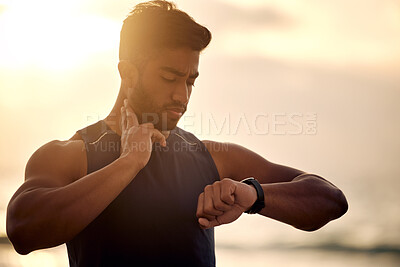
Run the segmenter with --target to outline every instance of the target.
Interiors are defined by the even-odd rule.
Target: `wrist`
[[[246,211],[247,211],[254,205],[257,200],[257,192],[254,186],[247,184],[246,183],[247,189],[248,187],[250,194],[249,192],[249,197],[250,201],[249,202],[250,204],[245,207]]]
[[[252,187],[253,187],[256,192],[256,199],[252,206],[245,211],[245,213],[254,214],[259,212],[265,207],[264,196],[263,188],[262,187],[258,181],[252,177],[240,181]]]

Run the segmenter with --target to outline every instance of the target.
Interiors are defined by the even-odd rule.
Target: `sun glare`
[[[68,1],[60,5],[60,1],[27,1],[12,1],[0,2],[2,7],[0,15],[0,67],[15,68],[36,67],[54,70],[71,68],[76,66],[95,53],[117,48],[118,44],[120,24],[115,21],[92,14],[86,14],[79,12],[78,5],[82,1]]]

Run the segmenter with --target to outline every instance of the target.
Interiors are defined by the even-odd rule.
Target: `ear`
[[[118,64],[118,69],[121,77],[122,83],[126,86],[123,86],[129,88],[133,88],[135,87],[139,77],[139,72],[136,66],[129,61],[127,60],[120,60]]]

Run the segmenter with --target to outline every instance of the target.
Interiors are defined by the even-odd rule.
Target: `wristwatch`
[[[256,189],[257,195],[257,199],[253,205],[248,210],[244,213],[253,214],[260,212],[265,206],[264,197],[264,193],[262,188],[260,184],[255,178],[251,177],[250,177],[241,181],[241,182],[246,184],[251,185]]]

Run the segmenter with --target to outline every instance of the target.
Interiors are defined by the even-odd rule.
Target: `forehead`
[[[177,48],[175,49],[163,49],[157,53],[157,56],[149,60],[147,64],[149,68],[153,70],[157,70],[161,68],[166,67],[172,68],[180,72],[188,74],[193,74],[198,72],[199,57],[200,51],[195,51],[189,48]]]

